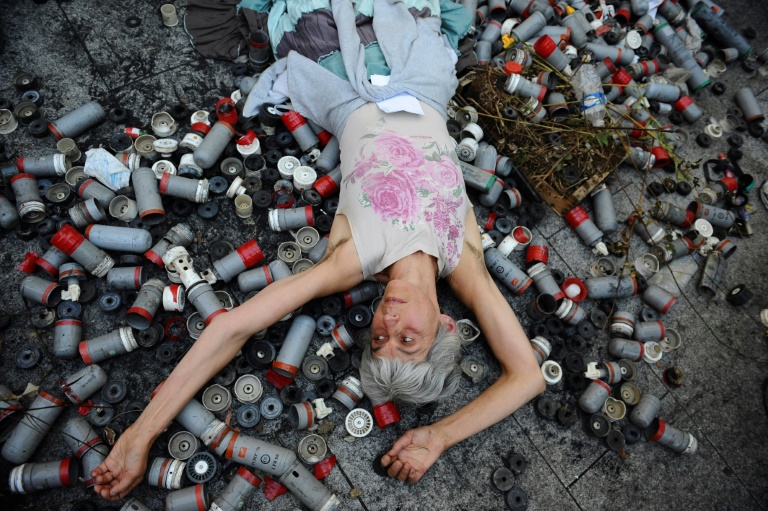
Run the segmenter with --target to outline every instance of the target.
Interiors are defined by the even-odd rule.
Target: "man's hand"
[[[96,482],[94,489],[103,499],[115,501],[123,499],[131,490],[141,482],[147,465],[149,446],[135,437],[132,428],[128,428],[115,444],[106,460],[90,473]]]
[[[381,460],[382,466],[387,467],[389,476],[403,481],[407,480],[412,483],[418,482],[425,473],[431,467],[444,451],[446,447],[445,441],[434,426],[427,426],[408,431],[396,441],[392,448]]]

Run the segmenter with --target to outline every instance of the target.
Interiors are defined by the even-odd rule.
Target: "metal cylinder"
[[[51,282],[33,275],[28,275],[21,281],[20,288],[20,292],[23,297],[46,306],[55,307],[61,300],[61,294],[62,290],[57,282]]]
[[[720,252],[712,251],[707,256],[698,289],[708,299],[714,298],[717,294],[726,266],[725,259]]]
[[[610,326],[610,333],[615,336],[628,339],[631,339],[634,331],[635,317],[633,314],[627,311],[616,311],[613,315],[612,322]]]
[[[736,48],[741,59],[745,59],[751,54],[753,47],[743,35],[731,26],[720,16],[712,9],[703,2],[699,2],[691,8],[690,15],[709,36],[717,41],[721,47],[728,48]]]
[[[537,263],[528,268],[528,275],[533,281],[534,285],[539,293],[552,295],[555,300],[558,301],[566,296],[557,283],[552,273],[544,263]]]
[[[555,312],[555,315],[568,325],[576,325],[582,322],[586,317],[586,311],[579,306],[579,304],[567,298],[563,298]]]
[[[605,234],[609,234],[615,232],[618,228],[618,222],[612,194],[605,184],[601,184],[592,192],[593,214],[595,218],[595,223],[598,229]]]
[[[545,338],[541,336],[534,336],[530,341],[533,351],[539,365],[540,367],[549,356],[551,351],[551,345],[549,341]]]
[[[9,488],[12,493],[24,494],[46,489],[65,487],[74,484],[80,475],[80,467],[75,458],[71,457],[61,460],[39,463],[26,463],[12,469],[9,478]]]
[[[646,436],[649,440],[660,444],[679,454],[686,455],[691,455],[696,453],[698,445],[697,439],[689,432],[684,431],[664,422],[660,419],[656,418],[647,426],[646,432]]]
[[[272,367],[275,371],[284,376],[295,377],[298,373],[299,369],[315,330],[316,326],[316,322],[312,317],[305,315],[300,315],[295,317],[287,334],[275,361],[273,362]]]
[[[76,138],[80,135],[103,121],[106,117],[104,110],[96,101],[91,101],[86,103],[56,120],[51,122],[48,126],[49,131],[59,140],[63,138]]]
[[[307,429],[315,424],[316,417],[314,409],[311,403],[307,402],[303,402],[292,405],[288,410],[289,421],[293,430],[298,431]]]
[[[182,487],[185,479],[185,472],[186,462],[171,458],[155,457],[149,467],[146,478],[149,485],[170,490],[176,490]]]
[[[487,192],[478,194],[478,201],[482,206],[490,207],[494,205],[498,200],[502,193],[504,185],[502,179],[496,178],[492,184],[490,189]]]
[[[572,73],[568,60],[562,51],[558,47],[555,42],[550,36],[545,34],[540,37],[533,45],[535,51],[557,70],[563,73],[569,77]]]
[[[207,325],[217,316],[227,311],[222,307],[221,302],[210,284],[202,279],[187,287],[187,298],[200,314],[206,325]]]
[[[203,169],[208,169],[212,167],[223,153],[228,143],[234,135],[234,128],[229,124],[222,121],[217,121],[197,148],[193,152],[195,163]]]
[[[290,209],[275,209],[269,212],[268,217],[268,222],[271,229],[278,232],[286,231],[294,229],[298,229],[305,226],[314,226],[314,213],[312,207],[308,205],[300,208]]]
[[[526,310],[529,316],[536,321],[545,319],[548,316],[554,313],[557,308],[557,300],[550,294],[539,294],[529,305]]]
[[[613,63],[625,66],[631,64],[635,57],[635,53],[632,49],[624,47],[612,46],[590,42],[589,42],[584,45],[584,49],[593,52],[597,60],[602,60],[606,58],[610,59]]]
[[[158,183],[158,190],[161,195],[166,195],[185,199],[197,203],[204,203],[208,201],[209,189],[209,183],[207,179],[195,179],[164,173]]]
[[[162,258],[169,249],[174,246],[180,246],[185,247],[189,245],[194,238],[194,234],[187,224],[179,223],[167,231],[164,237],[144,254],[146,258],[153,262],[162,268],[166,265],[163,262]]]
[[[79,345],[79,351],[82,359],[88,365],[100,362],[107,359],[130,352],[138,348],[138,344],[130,327],[122,327],[107,333],[90,340],[84,340]]]
[[[693,220],[693,212],[679,207],[669,202],[663,201],[657,201],[651,209],[651,215],[658,220],[665,221],[673,225],[685,228],[690,227]]]
[[[21,220],[18,212],[11,202],[4,196],[0,194],[0,228],[10,230],[14,228]]]
[[[216,420],[214,414],[208,410],[196,399],[191,399],[179,413],[174,420],[183,426],[184,428],[197,437],[205,440],[205,433]],[[159,389],[159,385],[153,394]]]
[[[336,194],[338,190],[339,184],[341,182],[342,178],[340,167],[338,165],[330,171],[325,176],[319,177],[311,187],[320,194],[324,198],[329,198]]]
[[[237,470],[231,480],[218,496],[214,500],[211,504],[210,511],[241,511],[254,493],[261,483],[261,479],[245,468],[241,466]]]
[[[328,246],[329,240],[329,236],[323,236],[318,240],[317,244],[312,247],[307,256],[309,260],[316,264],[320,262],[325,255]]]
[[[654,245],[662,240],[666,235],[665,230],[654,220],[648,217],[639,215],[631,215],[627,222],[634,221],[634,232],[640,236],[644,241],[650,245]]]
[[[88,271],[92,274],[98,277],[103,277],[114,266],[115,262],[110,256],[87,240],[70,225],[65,225],[51,238],[50,243],[80,264]]]
[[[269,37],[266,31],[260,30],[255,30],[250,32],[248,40],[248,50],[249,64],[256,72],[260,72],[267,68],[270,57],[270,46]]]
[[[160,279],[151,279],[142,285],[133,304],[128,310],[126,314],[126,322],[132,327],[138,330],[144,330],[149,328],[154,317],[161,305],[165,285]]]
[[[618,358],[628,359],[634,361],[641,361],[645,352],[644,343],[628,339],[618,338],[612,338],[609,343],[608,350],[611,355]]]
[[[578,400],[579,407],[585,412],[591,414],[596,413],[602,409],[604,403],[611,394],[611,387],[603,381],[597,380],[592,380],[580,396]]]
[[[95,364],[91,364],[68,376],[59,381],[59,383],[65,396],[72,402],[77,404],[85,401],[104,386],[108,382],[108,377],[105,371],[99,366]]]
[[[39,177],[59,177],[64,176],[67,171],[71,168],[71,163],[67,160],[65,155],[60,153],[56,153],[33,158],[22,157],[17,160],[16,165],[20,173],[27,173]]]
[[[121,195],[116,197],[110,202],[108,210],[110,215],[115,218],[122,221],[129,222],[137,216],[138,212],[137,202],[127,197]]]
[[[140,289],[146,280],[143,267],[138,266],[134,267],[120,267],[111,269],[107,274],[107,283],[110,289],[115,290],[123,290],[132,291]]]
[[[289,111],[281,115],[281,120],[293,137],[303,152],[307,152],[319,144],[319,140],[303,116],[295,111]]]
[[[676,297],[662,288],[656,285],[649,285],[647,289],[643,292],[642,299],[649,305],[662,314],[666,313],[675,301]]]
[[[599,245],[603,245],[602,255],[607,255],[607,251],[602,243],[602,238],[603,234],[592,221],[586,211],[580,206],[576,206],[563,216],[565,219],[576,232],[579,236],[588,246],[597,248]]]
[[[360,380],[354,376],[348,375],[338,386],[335,392],[333,393],[332,398],[344,405],[348,409],[352,411],[362,399],[364,394]]]
[[[695,92],[711,83],[711,81],[695,60],[692,55],[683,42],[677,35],[671,26],[665,22],[661,22],[654,28],[653,33],[656,40],[667,49],[667,55],[675,65],[689,70],[692,74],[687,83]]]
[[[380,288],[378,283],[369,281],[365,281],[343,293],[344,304],[347,309],[358,304],[368,302],[380,295]]]
[[[11,187],[14,193],[17,211],[23,221],[27,223],[36,223],[42,221],[45,217],[45,206],[42,201],[36,179],[32,174],[21,173],[14,176],[10,179]]]
[[[70,260],[69,256],[54,246],[51,246],[46,252],[35,261],[35,264],[54,278],[58,275],[58,268],[63,264]]]
[[[109,453],[109,448],[103,440],[83,417],[75,416],[65,423],[61,431],[65,442],[79,460],[82,468],[82,473],[86,487],[94,486],[95,482],[91,477],[91,472],[105,460]]]
[[[612,385],[620,382],[622,378],[622,371],[621,366],[618,362],[610,361],[606,361],[601,364],[599,369],[600,373],[600,378],[605,380],[609,385]]]
[[[143,253],[151,247],[152,243],[152,237],[148,230],[133,228],[92,224],[85,228],[84,234],[85,238],[98,247],[105,249],[124,252],[139,253]]]
[[[163,222],[166,216],[161,197],[158,190],[158,181],[153,171],[147,167],[141,167],[132,173],[132,181],[136,197],[139,214],[139,216],[146,225],[154,225]]]
[[[528,41],[546,26],[546,17],[540,12],[536,11],[531,13],[529,17],[524,20],[510,31],[510,37],[517,43]],[[510,8],[517,12],[516,5],[522,1],[524,3],[530,3],[523,0],[513,0],[510,4]]]
[[[249,268],[253,267],[264,259],[262,252],[255,240],[251,239],[240,246],[234,251],[213,263],[214,271],[217,277],[227,283],[244,271]]]
[[[2,457],[12,463],[18,464],[25,463],[29,460],[63,410],[63,401],[41,390],[38,395],[21,418],[6,441],[2,449]]]
[[[656,320],[657,321],[640,322],[636,323],[633,336],[633,339],[639,342],[658,341],[664,338],[665,334],[665,327],[662,321]],[[631,357],[622,357],[626,359]]]
[[[340,151],[338,138],[334,136],[328,142],[323,149],[315,164],[318,169],[328,174],[338,166],[340,162]]]
[[[632,423],[641,428],[645,428],[649,426],[658,415],[661,405],[660,399],[649,393],[643,393],[639,401],[630,414],[629,418]]]
[[[484,255],[485,263],[490,273],[505,284],[511,291],[517,295],[521,294],[530,286],[533,281],[518,267],[511,261],[505,257],[495,248],[489,248]]]
[[[542,101],[548,91],[548,89],[542,85],[530,81],[518,74],[510,74],[504,86],[504,90],[510,94],[518,96],[522,98],[534,98],[538,101]]]
[[[587,288],[589,298],[594,299],[619,298],[625,298],[636,295],[638,289],[638,285],[635,277],[614,275],[614,276],[593,277],[586,280],[585,284]]]
[[[106,217],[102,207],[92,198],[89,199],[74,205],[67,211],[74,226],[79,229],[82,229],[91,224],[95,224],[103,221]]]
[[[57,358],[68,359],[75,358],[78,354],[78,346],[82,338],[82,321],[75,319],[61,319],[56,321],[54,328],[53,341],[53,353]]]

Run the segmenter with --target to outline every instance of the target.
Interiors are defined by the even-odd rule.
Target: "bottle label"
[[[581,112],[583,112],[591,108],[601,104],[604,105],[606,104],[606,98],[603,92],[597,92],[585,96],[583,101],[579,102],[579,108]]]

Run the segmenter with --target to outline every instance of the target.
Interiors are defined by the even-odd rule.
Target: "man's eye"
[[[408,337],[404,337],[403,340],[404,343],[409,344],[413,342],[413,338]]]

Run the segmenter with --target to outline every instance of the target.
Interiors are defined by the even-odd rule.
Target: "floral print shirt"
[[[387,115],[372,103],[357,110],[350,118],[341,139],[341,167],[340,200],[337,212],[347,216],[365,277],[369,278],[398,260],[419,250],[436,257],[440,276],[445,277],[456,267],[461,255],[467,209],[470,205],[467,197],[453,140],[448,134],[443,120],[437,112],[422,104],[426,114],[422,116],[401,112]]]

